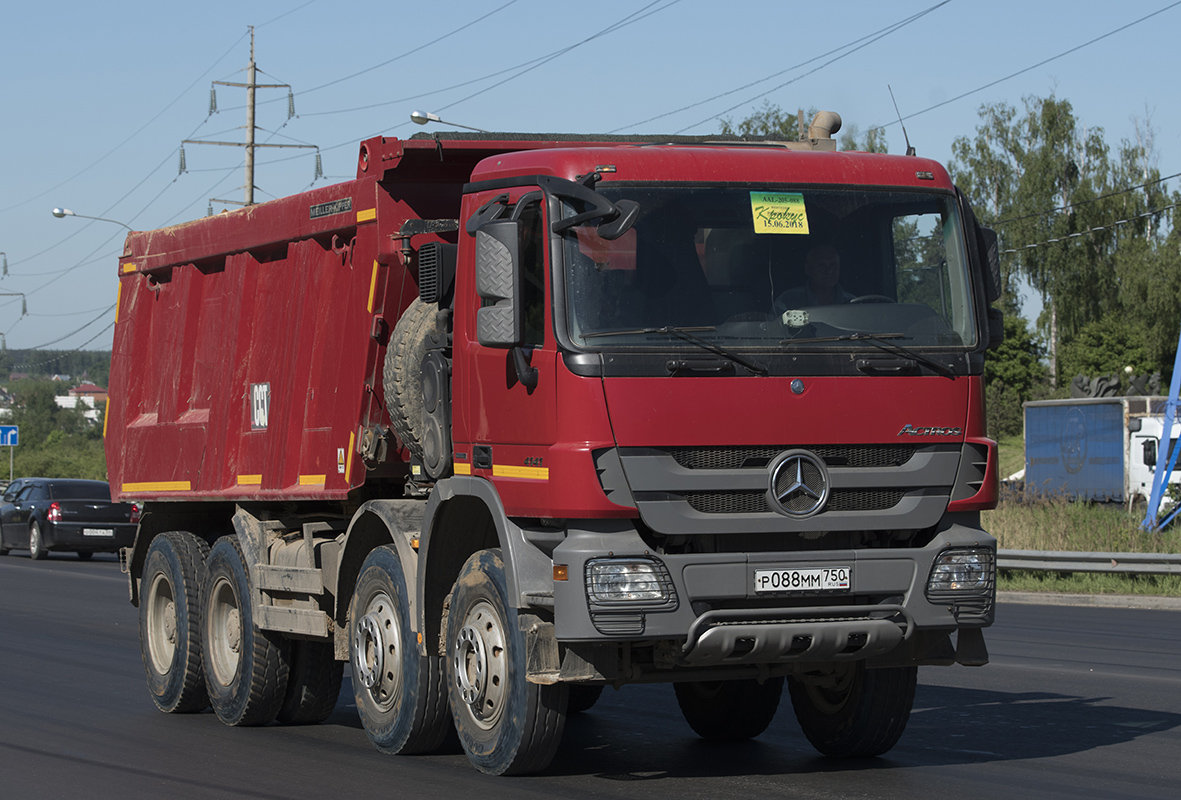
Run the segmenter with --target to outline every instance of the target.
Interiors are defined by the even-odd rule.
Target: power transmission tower
[[[289,90],[289,118],[294,115],[294,105],[290,84],[257,84],[254,39],[254,27],[249,25],[251,40],[250,59],[247,70],[247,83],[213,81],[214,84],[247,89],[247,116],[245,142],[229,142],[202,140],[183,140],[180,159],[182,173],[184,169],[184,144],[202,144],[241,147],[245,147],[245,184],[244,201],[242,205],[249,206],[254,204],[254,151],[258,148],[297,148],[318,149],[315,145],[255,143],[255,94],[257,89],[285,88]],[[215,203],[240,204],[236,201],[211,199]],[[211,94],[211,113],[216,111],[215,96]]]

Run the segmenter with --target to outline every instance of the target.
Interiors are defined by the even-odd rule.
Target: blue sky
[[[425,129],[409,122],[413,109],[437,112],[443,119],[491,130],[537,132],[712,133],[722,116],[738,121],[767,102],[789,109],[833,109],[860,129],[886,124],[891,153],[905,149],[888,89],[892,89],[919,154],[947,162],[956,136],[973,136],[980,104],[1054,94],[1070,101],[1084,126],[1104,128],[1109,145],[1136,138],[1136,120],[1151,122],[1161,174],[1181,172],[1181,112],[1176,101],[1175,41],[1181,29],[1181,4],[1166,0],[1121,3],[961,0],[904,2],[732,3],[698,0],[572,3],[549,0],[453,0],[445,4],[335,0],[280,2],[207,0],[199,5],[133,1],[104,4],[64,1],[9,4],[0,17],[0,246],[10,270],[0,281],[0,330],[9,348],[109,349],[117,266],[125,229],[107,222],[51,217],[55,205],[145,229],[202,217],[213,198],[242,199],[241,149],[187,144],[185,174],[178,174],[179,142],[188,138],[243,140],[245,90],[217,86],[217,114],[209,115],[211,81],[244,82],[253,24],[260,83],[290,84],[297,116],[288,120],[287,90],[259,90],[258,142],[318,145],[327,182],[353,178],[358,142],[372,135],[408,136]],[[316,150],[275,149],[258,152],[256,201],[296,193],[313,185]]]

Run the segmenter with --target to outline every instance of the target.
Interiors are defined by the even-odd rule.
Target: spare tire
[[[383,372],[383,384],[387,409],[394,430],[400,441],[420,462],[424,458],[422,445],[424,428],[423,411],[422,364],[427,348],[428,337],[435,329],[435,306],[416,297],[402,314],[393,331],[387,349]]]

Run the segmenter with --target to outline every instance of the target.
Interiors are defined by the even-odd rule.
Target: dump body
[[[495,774],[540,770],[552,756],[567,706],[607,683],[676,682],[685,717],[704,736],[715,737],[731,702],[773,709],[785,679],[808,689],[792,693],[802,725],[823,753],[866,756],[886,751],[903,732],[918,664],[984,664],[995,597],[995,540],[980,528],[980,511],[996,505],[996,444],[984,435],[983,353],[998,340],[996,247],[940,165],[925,159],[834,152],[833,140],[763,143],[442,135],[424,140],[372,139],[362,143],[356,180],[192,223],[129,235],[121,261],[106,445],[113,494],[145,505],[135,545],[122,553],[141,620],[149,687],[163,711],[191,710],[206,699],[192,690],[194,669],[234,678],[207,684],[214,711],[230,725],[268,721],[248,697],[272,697],[280,721],[311,721],[336,698],[325,686],[300,688],[313,706],[290,709],[263,680],[289,658],[291,681],[350,664],[358,711],[373,743],[386,752],[431,751],[453,723],[474,765]],[[830,741],[811,699],[817,686],[849,696],[848,714],[884,714],[888,723]],[[224,633],[234,626],[277,645],[230,647]],[[724,736],[755,736],[771,721],[756,715]],[[879,670],[878,699],[862,688],[868,669]],[[186,628],[182,613],[209,624]]]

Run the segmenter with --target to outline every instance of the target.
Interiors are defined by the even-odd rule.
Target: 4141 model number
[[[849,591],[851,583],[851,568],[846,566],[824,568],[756,570],[754,574],[754,588],[756,593],[766,593],[808,591]]]

